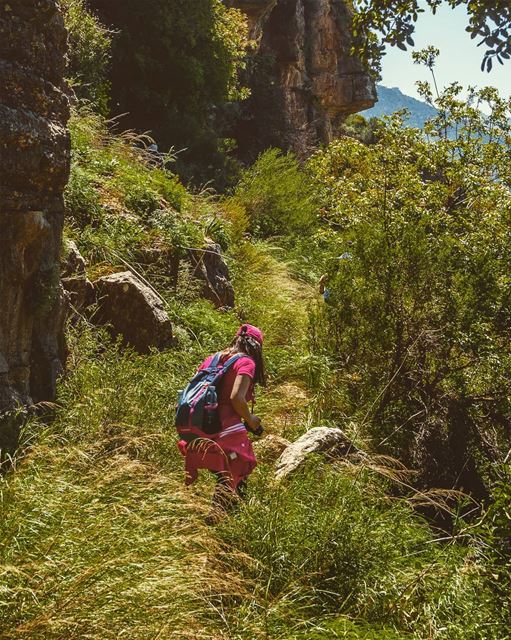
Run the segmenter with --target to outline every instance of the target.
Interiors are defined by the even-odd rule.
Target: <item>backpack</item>
[[[177,400],[175,426],[179,429],[181,427],[195,427],[207,434],[215,434],[221,430],[221,426],[218,408],[218,386],[229,369],[238,360],[245,354],[235,354],[222,363],[220,361],[222,354],[217,352],[207,368],[198,371],[184,390],[179,391]]]

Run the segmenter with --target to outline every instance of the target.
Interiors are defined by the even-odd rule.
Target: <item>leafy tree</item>
[[[239,11],[226,8],[220,0],[145,0],[90,0],[89,4],[98,14],[103,22],[115,30],[110,78],[112,86],[112,115],[126,114],[122,123],[139,131],[150,131],[162,148],[188,149],[183,156],[189,161],[214,164],[222,148],[220,128],[220,110],[226,103],[244,94],[238,83],[238,74],[243,65],[247,36],[246,18]]]
[[[418,15],[424,11],[422,0],[353,0],[355,11],[353,29],[358,41],[357,48],[362,56],[375,72],[381,71],[381,60],[387,45],[396,46],[403,50],[414,45],[413,36]],[[473,38],[480,38],[480,43],[486,46],[481,69],[491,71],[494,60],[502,64],[511,58],[511,6],[508,0],[426,0],[426,5],[435,13],[440,5],[446,4],[452,8],[465,5],[469,18],[469,23],[466,29]]]
[[[329,271],[331,295],[311,327],[314,350],[328,358],[332,365],[325,387],[330,396],[330,413],[338,419],[356,416],[370,434],[375,447],[398,456],[422,471],[422,481],[430,486],[461,487],[481,496],[485,493],[483,460],[498,461],[509,447],[509,431],[511,427],[511,313],[510,246],[511,200],[510,123],[511,101],[501,100],[494,89],[471,91],[468,104],[459,98],[461,86],[454,84],[433,101],[431,89],[423,86],[440,113],[426,127],[426,137],[420,130],[403,128],[399,114],[380,128],[376,143],[368,147],[348,138],[336,141],[309,162],[323,199],[325,215],[339,241],[339,257]],[[484,101],[491,113],[485,117],[478,108]],[[457,133],[452,140],[445,135],[446,128]]]
[[[68,71],[73,88],[78,97],[88,101],[104,115],[108,110],[109,93],[108,72],[112,34],[88,11],[84,0],[60,0],[69,36]]]

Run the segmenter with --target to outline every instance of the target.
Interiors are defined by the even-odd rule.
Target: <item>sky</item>
[[[503,97],[509,97],[511,93],[511,60],[502,66],[495,61],[491,73],[482,72],[480,68],[484,52],[484,45],[477,47],[478,39],[471,40],[470,36],[465,30],[468,23],[465,7],[459,7],[453,10],[446,6],[442,6],[433,17],[429,9],[419,16],[414,37],[416,51],[432,44],[441,50],[435,71],[439,87],[445,86],[455,81],[460,82],[463,86],[474,85],[480,87],[489,85],[497,87]],[[431,75],[427,68],[413,63],[411,50],[404,52],[395,47],[389,49],[383,60],[381,84],[390,87],[399,87],[405,94],[418,98],[414,81],[421,80],[431,80]]]

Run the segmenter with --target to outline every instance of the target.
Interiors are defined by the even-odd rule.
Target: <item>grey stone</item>
[[[201,295],[205,298],[211,301],[216,307],[233,308],[235,300],[234,289],[230,280],[229,269],[222,255],[221,247],[209,239],[203,248],[197,250],[193,249],[189,251],[189,254],[193,269],[192,275],[203,283]]]
[[[311,454],[322,453],[332,458],[339,458],[347,455],[350,453],[357,453],[358,450],[342,431],[336,428],[322,427],[317,427],[308,431],[296,441],[288,446],[284,451],[277,462],[275,476],[277,480],[281,480],[289,476],[303,465]]]
[[[0,4],[0,350],[2,357],[0,387],[0,447],[3,456],[15,447],[21,406],[54,398],[56,377],[62,368],[62,336],[65,311],[64,298],[59,280],[59,264],[64,208],[62,195],[69,175],[70,147],[67,121],[69,116],[68,89],[64,81],[67,34],[56,0],[12,0]]]
[[[64,258],[62,266],[62,277],[68,277],[80,275],[85,275],[86,271],[86,262],[74,241],[67,240],[64,244]]]
[[[173,339],[171,322],[159,297],[145,284],[129,271],[105,276],[94,282],[94,286],[98,302],[98,309],[92,320],[101,324],[108,324],[115,336],[121,335],[126,343],[140,353],[148,353],[151,348],[162,349],[171,346]]]
[[[62,282],[64,289],[68,294],[72,317],[79,313],[94,302],[94,288],[86,273],[86,261],[80,253],[76,244],[72,241],[67,241],[64,248],[64,252],[62,264]]]

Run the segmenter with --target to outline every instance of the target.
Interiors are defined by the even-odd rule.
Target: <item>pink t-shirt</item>
[[[249,356],[241,356],[230,368],[220,382],[218,397],[220,421],[221,419],[222,429],[236,425],[241,424],[241,417],[235,410],[230,399],[235,380],[238,375],[246,375],[250,377],[251,383],[246,398],[248,403],[254,398],[254,392],[255,362]],[[207,368],[210,364],[215,354],[210,356],[200,365],[199,370]],[[226,355],[221,357],[221,362],[225,362],[230,356]]]

